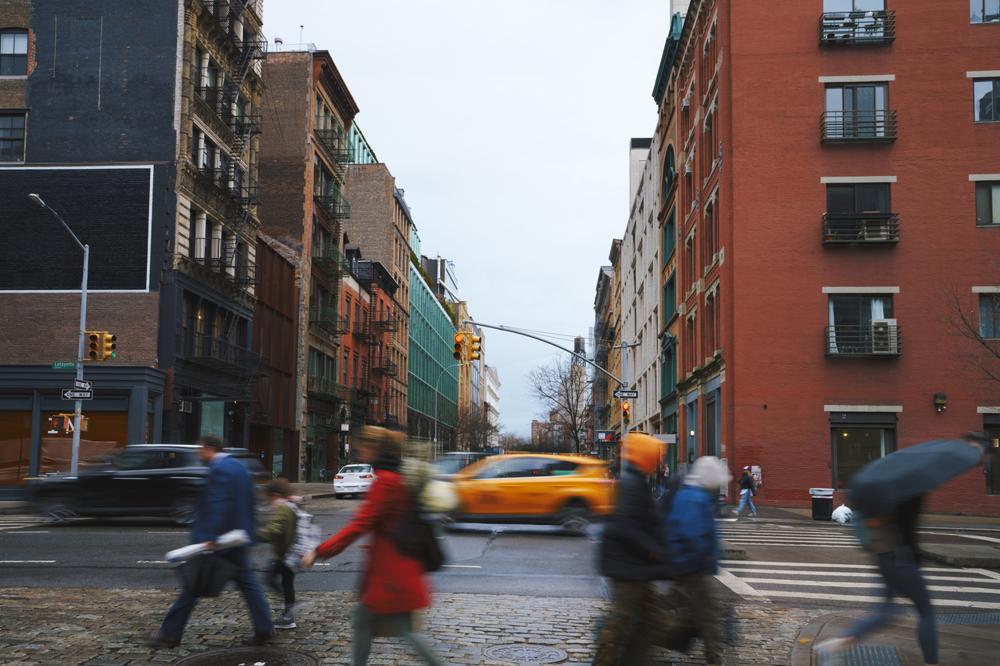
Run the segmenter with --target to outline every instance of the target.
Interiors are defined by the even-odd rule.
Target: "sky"
[[[658,0],[264,0],[264,33],[272,45],[280,37],[286,46],[307,42],[329,51],[361,110],[355,120],[379,157],[395,177],[411,209],[425,255],[445,257],[455,262],[459,291],[477,321],[561,334],[552,341],[572,349],[572,335],[589,336],[594,320],[593,304],[599,266],[607,264],[612,237],[621,237],[628,219],[628,146],[630,137],[649,137],[655,128],[656,110],[651,93],[669,23],[669,1]],[[484,338],[486,363],[497,368],[501,382],[501,419],[503,430],[526,436],[544,409],[531,394],[527,373],[562,353],[540,342],[503,332],[489,330]]]

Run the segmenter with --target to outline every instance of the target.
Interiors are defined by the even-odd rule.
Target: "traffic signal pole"
[[[52,208],[36,193],[32,193],[27,196],[38,206],[50,212],[61,224],[83,251],[83,271],[81,289],[80,322],[78,336],[78,350],[76,362],[76,380],[83,380],[83,360],[85,339],[89,260],[89,245],[83,244],[61,216]],[[75,400],[74,425],[72,444],[70,476],[76,477],[78,473],[82,404],[82,400]]]

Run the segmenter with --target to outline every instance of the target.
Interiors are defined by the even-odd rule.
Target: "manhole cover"
[[[178,666],[315,666],[319,664],[318,659],[306,654],[273,647],[243,647],[210,651],[182,658],[172,663]]]
[[[488,648],[483,653],[484,657],[492,660],[512,662],[520,664],[550,664],[562,662],[567,658],[567,653],[557,648],[522,644],[523,645],[505,645]]]

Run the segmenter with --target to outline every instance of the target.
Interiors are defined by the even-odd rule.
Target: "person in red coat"
[[[416,611],[429,607],[431,603],[430,591],[423,565],[417,560],[400,553],[391,534],[403,516],[410,500],[404,478],[399,472],[404,434],[375,426],[364,426],[359,433],[359,456],[362,461],[373,465],[376,478],[357,513],[346,526],[302,559],[303,566],[311,566],[315,559],[329,559],[340,553],[356,540],[368,533],[372,535],[368,548],[368,562],[361,584],[359,603],[353,618],[352,664],[362,666],[367,663],[373,636],[403,636],[427,664],[441,664],[426,641],[417,631]]]

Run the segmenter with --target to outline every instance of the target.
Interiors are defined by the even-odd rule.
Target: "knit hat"
[[[662,456],[664,443],[654,437],[643,433],[630,433],[625,437],[623,456],[624,460],[634,465],[643,473],[648,475],[655,472]]]
[[[685,478],[685,484],[698,486],[710,490],[718,490],[726,486],[732,478],[725,463],[713,456],[705,456],[698,458]]]

